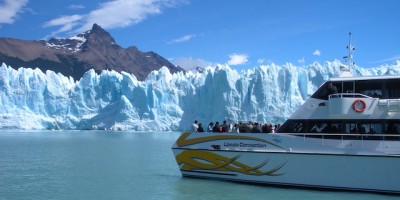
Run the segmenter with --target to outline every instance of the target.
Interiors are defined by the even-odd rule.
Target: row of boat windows
[[[371,120],[355,121],[351,121],[331,120],[327,121],[313,120],[288,120],[279,128],[278,132],[285,133],[334,133],[369,134],[398,134],[400,130],[400,120],[395,120],[375,121]]]
[[[388,79],[386,80],[367,80],[347,81],[343,81],[327,82],[320,87],[312,96],[314,98],[327,100],[329,95],[331,95],[334,91],[338,93],[358,93],[366,95],[371,97],[378,98],[391,99],[395,99],[400,98],[400,79]],[[334,89],[335,90],[331,89],[333,84]]]

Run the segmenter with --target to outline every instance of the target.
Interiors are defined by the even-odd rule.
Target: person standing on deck
[[[192,132],[198,132],[198,122],[199,121],[195,120],[192,126]]]
[[[210,123],[207,128],[207,132],[212,132],[214,124],[215,123],[211,122]]]

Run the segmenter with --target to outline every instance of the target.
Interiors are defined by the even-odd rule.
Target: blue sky
[[[306,66],[316,61],[321,63],[338,59],[342,61],[342,57],[346,55],[346,46],[348,42],[348,33],[352,32],[353,42],[356,47],[354,58],[356,64],[363,67],[373,67],[385,64],[391,64],[400,59],[400,0],[336,0],[332,1],[310,0],[143,0],[74,0],[62,1],[40,0],[0,0],[0,36],[28,40],[48,39],[52,37],[65,38],[91,29],[93,23],[97,23],[110,33],[121,47],[137,46],[141,51],[153,51],[175,63],[184,66],[202,66],[228,63],[231,67],[239,70],[272,63],[280,65],[290,63],[300,66]]]

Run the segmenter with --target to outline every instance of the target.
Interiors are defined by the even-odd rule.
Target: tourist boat
[[[375,76],[373,77],[338,77],[329,79],[274,133],[214,133],[210,132],[200,133],[183,133],[177,140],[172,149],[181,172],[184,177],[196,177],[275,185],[294,186],[394,193],[400,193],[400,137],[398,127],[400,127],[400,76]]]

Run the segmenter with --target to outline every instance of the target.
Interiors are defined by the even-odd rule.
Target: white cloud
[[[314,51],[312,55],[316,56],[320,56],[321,55],[321,51],[317,49],[317,50]]]
[[[244,64],[248,62],[248,55],[244,54],[232,54],[230,55],[229,56],[230,60],[227,62],[229,66],[230,65],[237,65]]]
[[[191,39],[197,35],[188,34],[190,35],[185,35],[179,38],[172,40],[169,42],[167,43],[169,44],[178,43],[185,42]]]
[[[190,57],[183,57],[181,58],[173,59],[169,59],[172,63],[179,66],[188,71],[195,71],[196,69],[196,67],[203,67],[213,66],[214,64],[208,61],[201,59],[197,58],[197,59]]]
[[[304,64],[305,62],[305,58],[304,57],[300,59],[297,61],[301,64]]]
[[[80,15],[71,15],[69,16],[63,16],[49,21],[44,24],[43,27],[62,26],[60,25],[67,26],[68,26],[68,24],[74,23],[82,19],[84,17]],[[69,30],[65,30],[63,31],[67,31]]]
[[[51,33],[50,35],[46,36],[46,38],[51,37],[55,37],[57,34],[69,31],[73,29],[78,23],[78,21],[82,19],[84,17],[80,15],[72,15],[70,16],[65,16],[54,19],[45,23],[43,26],[43,27],[62,26],[58,30]]]
[[[259,59],[256,61],[260,64],[264,64],[265,60],[263,59]]]
[[[21,13],[23,8],[28,2],[28,0],[5,0],[3,4],[1,5],[0,6],[0,24],[12,24],[14,23],[18,13]]]
[[[124,27],[139,23],[152,15],[160,14],[164,8],[178,5],[185,0],[169,0],[165,1],[161,0],[115,0],[101,3],[97,9],[93,10],[86,14],[65,16],[48,21],[44,25],[45,27],[56,26],[63,26],[59,29],[51,34],[51,35],[62,33],[71,33],[75,34],[90,30],[94,23],[96,23],[106,29],[110,29]],[[69,25],[62,25],[54,22],[66,20],[64,19],[78,19],[69,21]],[[64,27],[72,27],[69,31]],[[79,19],[74,17],[79,16]]]

